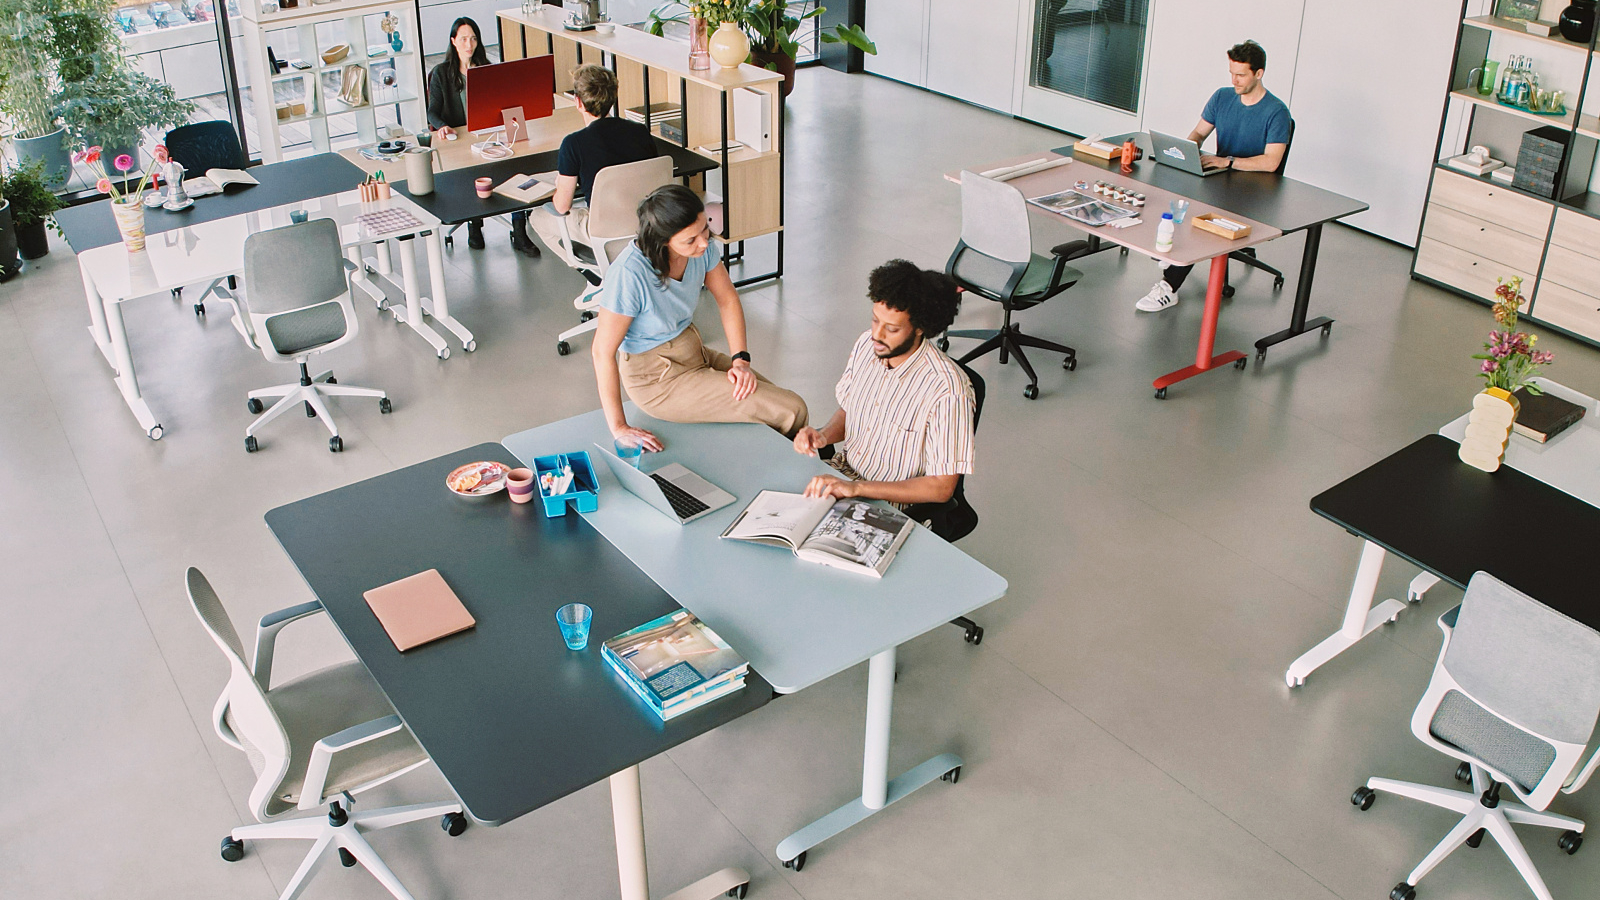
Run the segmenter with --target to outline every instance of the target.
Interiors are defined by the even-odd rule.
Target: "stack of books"
[[[602,653],[604,659],[662,720],[668,720],[743,688],[749,664],[712,630],[687,610],[678,610],[603,642]]]
[[[658,124],[665,119],[677,120],[681,118],[682,111],[679,104],[668,102],[658,102],[650,104],[650,109],[652,124]],[[645,107],[643,105],[625,110],[624,115],[627,120],[641,123],[645,122]]]

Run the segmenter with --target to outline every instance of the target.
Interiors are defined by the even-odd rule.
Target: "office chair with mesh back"
[[[1230,252],[1229,257],[1230,261],[1238,261],[1249,267],[1263,271],[1273,276],[1273,288],[1278,291],[1285,285],[1285,277],[1280,270],[1260,260],[1255,247]],[[1284,153],[1274,173],[1280,175],[1284,172],[1294,136],[1295,122],[1291,117],[1288,142],[1287,140]],[[1225,272],[1223,292],[1223,297],[1233,297],[1236,289],[1229,282]]]
[[[343,257],[336,223],[329,219],[317,219],[251,234],[244,243],[244,297],[221,292],[234,311],[233,324],[250,347],[260,351],[268,361],[298,364],[300,381],[252,391],[248,394],[247,409],[258,416],[246,429],[245,447],[248,453],[260,449],[254,432],[301,402],[309,416],[318,416],[330,433],[329,450],[340,452],[344,445],[324,399],[341,396],[376,398],[382,414],[393,410],[385,391],[339,384],[329,370],[312,377],[308,369],[309,357],[352,341],[360,329],[350,300],[349,265]],[[263,399],[282,398],[263,413]]]
[[[199,177],[212,168],[242,169],[249,165],[236,132],[231,122],[218,120],[187,124],[167,131],[164,141],[171,158],[184,167],[188,177]],[[196,316],[205,314],[204,302],[225,279],[230,289],[237,287],[234,275],[213,281],[193,305]],[[172,289],[173,300],[181,300],[183,287]]]
[[[284,889],[279,900],[295,900],[335,848],[343,866],[363,865],[398,900],[413,898],[366,840],[365,833],[435,817],[450,836],[459,836],[467,826],[460,803],[422,804],[355,812],[353,797],[430,762],[359,660],[338,663],[279,685],[272,684],[271,671],[277,634],[285,625],[324,610],[316,600],[265,615],[257,626],[253,666],[245,664],[243,646],[216,592],[200,570],[190,567],[186,574],[188,596],[195,614],[229,663],[230,678],[213,709],[213,728],[225,743],[245,753],[257,777],[248,802],[258,824],[236,827],[222,840],[220,854],[228,863],[243,859],[246,841],[297,839],[314,841],[312,848]],[[326,809],[326,814],[286,818],[290,813]]]
[[[570,340],[597,327],[596,310],[604,277],[611,264],[638,232],[638,206],[652,190],[672,182],[673,163],[670,156],[658,157],[605,167],[596,174],[588,202],[587,243],[579,242],[568,230],[568,217],[560,217],[561,235],[551,250],[569,266],[579,271],[588,283],[572,303],[580,312],[580,324],[558,335],[557,353],[565,357],[571,350]]]
[[[1566,617],[1481,571],[1471,578],[1459,609],[1439,621],[1446,638],[1429,684],[1411,719],[1411,730],[1420,741],[1466,765],[1471,792],[1374,777],[1352,795],[1351,802],[1362,810],[1370,809],[1379,793],[1390,793],[1454,811],[1464,817],[1390,894],[1392,900],[1415,900],[1417,883],[1462,843],[1477,848],[1486,834],[1493,837],[1540,900],[1553,898],[1511,825],[1518,824],[1563,829],[1556,844],[1567,854],[1575,853],[1582,844],[1583,821],[1545,811],[1557,794],[1581,790],[1600,762],[1600,751],[1588,750],[1600,712],[1600,633]],[[1520,804],[1500,795],[1506,788]]]
[[[1023,351],[1026,346],[1064,355],[1063,368],[1069,371],[1076,369],[1076,351],[1070,347],[1026,334],[1011,321],[1013,313],[1030,308],[1068,289],[1082,277],[1082,273],[1066,264],[1069,257],[1087,247],[1087,242],[1076,241],[1056,247],[1050,259],[1033,253],[1026,200],[1017,188],[964,170],[961,174],[962,235],[944,270],[965,290],[1001,304],[1005,316],[1000,331],[968,330],[949,331],[939,342],[941,349],[949,349],[949,338],[977,338],[983,342],[958,359],[963,365],[998,349],[1001,365],[1013,355],[1030,380],[1023,393],[1028,400],[1038,397],[1038,377]]]

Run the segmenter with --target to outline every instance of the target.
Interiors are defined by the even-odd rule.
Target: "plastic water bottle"
[[[1175,226],[1172,213],[1163,213],[1157,229],[1155,246],[1158,251],[1164,253],[1170,252],[1174,245]]]

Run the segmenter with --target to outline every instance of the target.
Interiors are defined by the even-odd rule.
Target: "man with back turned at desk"
[[[1221,168],[1260,172],[1277,172],[1286,151],[1291,133],[1291,117],[1287,106],[1262,84],[1267,59],[1264,49],[1251,39],[1227,50],[1232,85],[1217,90],[1206,103],[1200,120],[1187,138],[1199,145],[1215,131],[1217,138],[1217,154],[1202,154],[1201,163],[1206,169]],[[1164,266],[1163,276],[1136,305],[1138,311],[1157,312],[1174,307],[1179,299],[1177,291],[1194,266]]]

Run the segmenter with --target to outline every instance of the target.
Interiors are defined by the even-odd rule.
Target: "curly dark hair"
[[[909,313],[911,324],[926,338],[943,333],[953,322],[960,306],[960,294],[954,281],[940,272],[922,269],[905,259],[894,259],[873,270],[868,279],[868,296],[874,303],[881,303],[892,309]]]
[[[1247,64],[1253,72],[1258,72],[1266,69],[1266,54],[1264,48],[1253,40],[1247,40],[1232,47],[1226,52],[1230,61]]]

